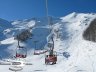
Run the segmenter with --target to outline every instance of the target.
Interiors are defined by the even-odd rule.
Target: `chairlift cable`
[[[46,14],[48,23],[49,25],[49,21],[48,12],[48,1],[46,0]]]
[[[51,34],[51,29],[49,16],[48,11],[48,0],[46,0],[46,14],[49,27],[50,28],[49,31]]]

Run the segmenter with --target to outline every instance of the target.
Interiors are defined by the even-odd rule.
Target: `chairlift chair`
[[[51,41],[48,42],[48,47],[51,49],[46,53],[45,58],[45,64],[56,64],[57,60],[57,54],[55,50],[54,52],[54,42],[53,37],[51,37]]]
[[[45,59],[45,64],[48,64],[46,65],[50,64],[51,65],[56,64],[57,60],[57,55],[56,51],[53,51],[52,55],[50,51],[48,52],[46,52]]]
[[[19,46],[16,50],[16,58],[26,58],[27,56],[27,49],[25,47],[21,47]]]
[[[39,50],[34,50],[34,55],[40,55],[40,54]]]
[[[34,55],[38,55],[46,53],[48,50],[34,50]]]

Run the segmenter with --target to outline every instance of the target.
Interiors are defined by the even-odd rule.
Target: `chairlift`
[[[34,41],[35,48],[34,49],[34,55],[38,55],[46,53],[48,50],[40,49],[37,48],[37,42],[39,41]]]
[[[35,50],[34,53],[34,55],[38,55],[46,53],[48,50]]]
[[[18,42],[18,47],[16,49],[16,58],[26,58],[27,56],[27,48],[19,45],[19,39]]]
[[[54,51],[54,41],[53,37],[55,36],[52,35],[50,39],[50,40],[47,45],[49,49],[48,53],[47,51],[45,57],[45,64],[48,65],[48,64],[51,65],[56,64],[57,60],[57,53],[58,52]]]
[[[16,58],[26,58],[27,56],[27,50],[24,46],[23,48],[17,48],[16,53]]]
[[[57,60],[57,52],[56,51],[48,50],[50,51],[46,52],[45,59],[45,64],[48,65],[48,64],[51,65],[56,64]]]

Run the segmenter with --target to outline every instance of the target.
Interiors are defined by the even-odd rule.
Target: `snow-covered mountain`
[[[96,72],[96,48],[95,50],[96,45],[95,42],[94,42],[84,39],[83,35],[84,33],[90,25],[92,21],[96,18],[96,14],[90,13],[85,14],[83,13],[76,13],[74,12],[70,14],[63,17],[57,18],[53,18],[52,22],[52,27],[53,29],[51,34],[50,34],[49,30],[50,28],[46,20],[46,18],[41,18],[34,19],[36,18],[30,19],[20,20],[12,21],[11,23],[13,27],[11,27],[11,30],[9,27],[3,30],[2,32],[4,33],[6,29],[10,29],[9,34],[11,35],[10,38],[6,38],[1,41],[0,50],[0,55],[3,56],[3,51],[5,54],[6,55],[10,57],[14,56],[16,47],[17,47],[17,41],[13,39],[17,34],[21,32],[25,29],[27,29],[31,28],[32,30],[31,29],[32,35],[33,33],[32,39],[29,39],[25,42],[20,44],[23,45],[27,48],[28,48],[28,57],[26,58],[26,62],[30,62],[33,64],[29,66],[25,66],[21,67],[24,69],[20,72]],[[50,37],[48,37],[53,33],[54,35],[54,47],[56,52],[57,50],[57,64],[53,65],[45,65],[45,60],[44,62],[45,55],[43,54],[37,56],[33,55],[33,51],[35,46],[34,45],[34,41],[38,41],[37,44],[37,49],[46,49],[46,45],[48,40]],[[0,66],[0,71],[5,72],[9,72],[11,71],[7,69],[11,66]],[[67,59],[66,55],[69,54],[69,56]],[[9,33],[5,33],[6,36]],[[6,54],[6,52],[9,52],[9,54]],[[3,48],[4,46],[4,50]]]
[[[2,40],[8,36],[9,35],[4,34],[10,32],[11,28],[12,28],[12,24],[9,22],[5,20],[0,18],[0,40]]]

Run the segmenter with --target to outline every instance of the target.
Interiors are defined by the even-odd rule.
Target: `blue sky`
[[[28,18],[37,17],[42,17],[46,16],[46,13],[45,0],[0,0],[0,18],[2,18],[8,20],[24,19]],[[57,17],[65,16],[66,15],[73,12],[77,12],[82,13],[80,12],[87,13],[95,13],[96,11],[96,0],[48,0],[49,15],[51,15]]]

